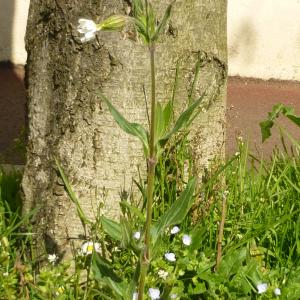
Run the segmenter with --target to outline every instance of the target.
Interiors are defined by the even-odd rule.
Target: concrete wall
[[[299,20],[300,12],[300,0],[228,0],[228,36],[229,58],[229,75],[236,75],[266,79],[272,78],[290,80],[300,80],[300,24]],[[26,53],[24,47],[24,38],[26,26],[28,8],[30,0],[0,0],[0,61],[9,59],[17,64],[25,64],[26,60]]]
[[[25,64],[26,60],[26,53],[25,48],[24,39],[26,28],[28,9],[30,0],[0,0],[0,61],[5,60],[10,60],[16,64]]]
[[[229,58],[229,74],[266,79],[273,78],[279,79],[300,80],[300,24],[299,20],[300,14],[300,0],[228,0],[228,36]]]

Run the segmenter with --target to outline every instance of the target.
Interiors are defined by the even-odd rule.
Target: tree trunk
[[[76,29],[79,18],[89,18],[98,22],[113,14],[125,14],[129,12],[130,0],[31,0],[26,38],[28,57],[26,70],[29,118],[29,138],[27,150],[27,161],[23,182],[25,212],[40,207],[34,219],[38,242],[45,241],[47,253],[69,251],[70,241],[82,239],[83,230],[74,205],[67,195],[56,171],[54,157],[60,162],[86,214],[92,218],[99,203],[103,202],[102,212],[108,216],[117,218],[119,213],[119,203],[121,189],[132,190],[132,178],[137,178],[137,164],[145,171],[145,162],[142,155],[142,148],[137,140],[121,131],[96,93],[100,89],[129,120],[147,125],[143,86],[148,94],[150,69],[147,49],[134,39],[125,38],[119,33],[99,32],[96,40],[82,45]],[[168,29],[157,45],[157,98],[161,101],[170,98],[177,61],[180,60],[180,77],[175,101],[182,110],[188,95],[197,59],[201,56],[201,69],[195,88],[195,95],[200,95],[206,90],[207,111],[200,114],[194,122],[192,133],[192,143],[195,160],[199,173],[203,170],[214,157],[223,157],[224,149],[224,123],[227,67],[226,30],[226,0],[176,0]],[[169,1],[155,0],[154,6],[162,15]]]

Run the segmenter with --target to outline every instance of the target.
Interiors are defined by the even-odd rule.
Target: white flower
[[[166,280],[166,279],[169,274],[168,272],[161,269],[161,270],[158,271],[158,276],[163,279]]]
[[[279,288],[275,288],[274,293],[276,296],[280,296],[281,294],[281,289]]]
[[[227,197],[229,195],[229,191],[227,190],[225,190],[222,195],[223,197]]]
[[[190,236],[185,234],[184,236],[183,234],[182,240],[183,244],[187,246],[191,245],[192,240]]]
[[[151,299],[152,300],[159,299],[160,297],[160,293],[159,289],[153,288],[149,288],[148,292]]]
[[[171,253],[167,252],[166,254],[165,252],[165,257],[168,261],[175,262],[176,260],[175,254],[173,253]]]
[[[257,285],[257,290],[258,294],[262,294],[266,292],[268,287],[268,284],[266,283],[261,283]]]
[[[5,275],[5,277],[9,275],[9,273],[8,272],[4,272],[3,275],[4,277]]]
[[[57,262],[58,256],[57,258],[56,254],[49,254],[48,257],[48,261],[53,264],[55,264],[56,260]]]
[[[177,226],[175,226],[171,229],[170,233],[173,234],[177,234],[180,230],[181,229]]]
[[[132,300],[138,300],[138,294],[139,293],[135,292],[133,294]]]
[[[79,24],[77,28],[77,31],[82,34],[85,35],[80,39],[82,43],[87,42],[95,38],[96,32],[100,29],[98,29],[96,24],[94,21],[87,19],[79,19]]]
[[[96,252],[100,252],[101,247],[99,243],[87,242],[85,242],[82,246],[81,248],[82,250],[83,255],[87,255],[92,254],[93,250]]]
[[[177,299],[177,294],[173,293],[171,294],[170,295],[170,299]]]
[[[133,236],[136,240],[139,240],[141,236],[141,233],[138,231],[134,233]]]

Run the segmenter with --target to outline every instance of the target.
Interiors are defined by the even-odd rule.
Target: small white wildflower
[[[183,244],[187,246],[191,245],[192,240],[190,236],[185,234],[184,236],[183,234],[182,240]]]
[[[100,29],[98,29],[96,24],[94,21],[87,19],[82,19],[84,18],[78,20],[79,24],[77,28],[77,31],[82,34],[85,35],[80,39],[82,43],[87,42],[95,38],[96,32]]]
[[[48,257],[48,261],[53,264],[55,264],[56,260],[57,262],[58,256],[57,258],[56,254],[49,254]]]
[[[235,156],[239,156],[240,154],[240,152],[236,152],[235,155]]]
[[[177,234],[180,230],[181,229],[177,226],[175,226],[171,229],[170,233],[173,234]]]
[[[175,254],[173,253],[171,253],[167,252],[166,254],[165,252],[165,257],[167,260],[171,262],[175,262],[176,260]]]
[[[227,197],[229,195],[229,191],[227,190],[225,190],[222,195],[224,196],[222,197]]]
[[[113,247],[112,250],[112,252],[121,252],[121,249],[120,248],[116,246],[117,247]]]
[[[268,284],[266,283],[261,283],[257,285],[257,290],[258,294],[262,294],[266,292],[268,288]]]
[[[149,288],[148,292],[151,299],[152,300],[159,299],[160,297],[160,293],[159,289],[153,288]]]
[[[133,236],[136,240],[139,240],[141,236],[141,233],[138,231],[134,233]]]
[[[243,237],[243,235],[239,233],[237,233],[236,236],[238,239],[242,239]]]
[[[138,300],[138,294],[139,293],[135,292],[133,294],[132,300]]]
[[[4,272],[3,275],[4,276],[6,277],[10,274],[8,272]]]
[[[88,255],[92,254],[93,250],[96,252],[100,252],[101,247],[99,243],[87,242],[85,242],[82,246],[81,248],[82,250],[83,255]]]
[[[158,271],[158,276],[163,279],[166,280],[166,279],[169,274],[168,272],[161,269],[161,270]]]
[[[281,289],[279,288],[275,288],[274,293],[276,296],[280,296],[281,294]]]
[[[178,295],[177,297],[177,294],[173,293],[171,294],[170,295],[170,299],[177,299]]]

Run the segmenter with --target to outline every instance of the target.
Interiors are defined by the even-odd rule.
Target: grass
[[[275,150],[270,161],[260,161],[249,154],[247,143],[240,142],[239,154],[231,158],[225,166],[216,165],[206,174],[205,183],[199,192],[199,196],[188,217],[181,225],[181,232],[189,232],[193,242],[189,251],[182,247],[178,237],[164,237],[157,254],[172,250],[179,255],[175,269],[162,259],[156,259],[151,266],[146,285],[155,285],[166,291],[166,283],[160,283],[157,277],[157,270],[162,269],[178,275],[174,279],[169,275],[172,288],[183,299],[276,299],[275,288],[280,288],[281,294],[280,299],[299,299],[300,289],[300,170],[300,157],[296,147],[292,154]],[[29,217],[20,217],[21,203],[19,193],[21,176],[19,172],[7,173],[0,171],[0,234],[1,238],[0,251],[0,299],[105,299],[110,296],[119,299],[93,275],[87,283],[79,280],[89,258],[77,258],[77,269],[71,275],[68,269],[68,263],[50,264],[36,273],[33,262],[25,246],[30,242],[30,234],[24,232],[24,227]],[[168,159],[159,161],[156,176],[156,200],[154,216],[163,213],[172,203],[173,194],[184,185],[184,165],[189,159],[189,154],[179,143],[176,149],[165,150],[173,153]],[[122,251],[116,250],[117,244],[106,236],[107,249],[110,254],[110,261],[117,275],[132,276],[134,257],[130,250]],[[222,248],[223,254],[219,272],[214,272],[218,232],[223,197],[227,197],[227,207]],[[266,293],[258,294],[257,284],[267,281],[269,289]]]

